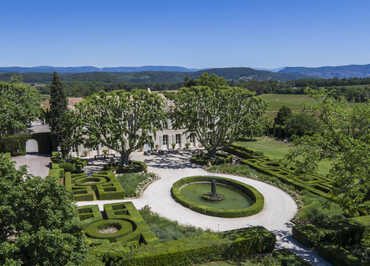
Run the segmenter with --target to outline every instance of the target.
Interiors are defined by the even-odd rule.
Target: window
[[[163,145],[168,145],[168,135],[163,135]]]
[[[190,135],[189,139],[191,143],[195,144],[193,143],[195,143],[195,136],[194,135]]]
[[[176,134],[176,144],[182,145],[181,144],[181,134]]]
[[[169,129],[168,124],[167,120],[166,122],[165,120],[163,123],[163,129]]]

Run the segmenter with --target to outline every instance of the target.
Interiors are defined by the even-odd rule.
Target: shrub
[[[108,265],[139,265],[143,266],[170,265],[191,265],[215,260],[242,259],[255,254],[267,253],[272,251],[274,247],[276,239],[274,234],[261,227],[252,227],[220,233],[216,233],[195,237],[163,242],[152,242],[147,245],[143,245],[135,249],[131,249],[124,247],[117,243],[114,243],[89,250],[94,256],[99,257]]]
[[[136,173],[146,171],[147,167],[148,166],[144,163],[146,162],[138,161],[129,161],[131,162],[127,165],[123,167],[118,167],[117,169],[117,173]]]
[[[207,215],[223,217],[240,217],[253,215],[257,213],[263,209],[264,205],[264,199],[263,195],[254,188],[246,184],[231,179],[209,176],[195,176],[181,179],[173,184],[171,191],[172,197],[178,202],[184,206],[189,208],[193,210]],[[229,209],[227,210],[214,208],[202,205],[198,205],[184,198],[181,194],[181,187],[186,184],[202,181],[211,181],[214,178],[216,182],[228,185],[233,187],[245,193],[253,200],[253,204],[247,208],[241,209]]]
[[[124,246],[129,242],[136,242],[135,246],[139,246],[141,244],[149,243],[156,240],[155,236],[131,202],[108,204],[104,205],[104,210],[106,219],[103,219],[103,217],[99,210],[97,205],[91,205],[78,208],[79,217],[83,225],[83,228],[87,236],[92,239],[91,242],[94,245],[102,244],[108,242],[101,240],[107,240],[111,242],[121,241]],[[105,234],[98,231],[109,226],[113,226],[117,228],[117,232]]]
[[[218,152],[216,155],[216,157],[211,158],[205,153],[201,152],[192,156],[190,162],[191,160],[191,163],[202,165],[208,165],[209,163],[213,165],[218,165],[228,163],[232,163],[232,156],[227,154]]]
[[[323,221],[318,225],[309,224],[303,225],[296,225],[293,229],[293,238],[307,246],[312,247],[324,258],[334,265],[368,265],[369,261],[365,254],[358,251],[358,254],[354,254],[353,250],[360,246],[364,238],[365,233],[365,226],[359,224],[348,219],[342,219],[338,220],[329,220]],[[364,250],[367,248],[363,246]]]
[[[12,156],[25,155],[26,153],[26,141],[32,136],[29,134],[16,134],[18,135],[13,135],[0,138],[0,151],[1,153],[5,153],[10,152]]]
[[[73,173],[76,172],[76,168],[74,164],[69,162],[64,162],[60,164],[59,163],[60,168],[64,169],[66,171],[64,172],[69,172]]]

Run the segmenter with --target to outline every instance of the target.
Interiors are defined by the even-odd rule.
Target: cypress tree
[[[49,125],[51,129],[52,133],[56,135],[57,142],[59,143],[60,139],[59,135],[61,131],[60,127],[61,123],[60,123],[64,113],[67,109],[67,99],[62,83],[60,82],[58,74],[54,71],[53,78],[50,88],[50,108]]]

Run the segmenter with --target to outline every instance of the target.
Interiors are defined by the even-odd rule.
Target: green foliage
[[[264,205],[264,198],[262,194],[252,187],[243,183],[231,179],[209,176],[195,176],[181,179],[173,184],[171,190],[172,197],[178,202],[184,206],[189,208],[193,210],[207,215],[223,217],[238,217],[249,216],[257,213],[263,209]],[[181,188],[186,184],[190,184],[190,183],[207,181],[210,182],[214,178],[216,182],[221,183],[234,188],[241,191],[247,195],[252,200],[253,204],[246,208],[240,209],[219,209],[215,207],[211,207],[204,205],[199,205],[187,199],[183,196],[181,192]]]
[[[114,174],[110,171],[101,171],[103,172],[96,173],[91,176],[87,176],[85,173],[75,174],[71,175],[67,173],[65,174],[64,183],[67,190],[73,192],[74,200],[79,201],[89,201],[99,199],[99,200],[124,199],[124,190],[116,178]]]
[[[319,195],[328,199],[332,199],[332,195],[329,193],[331,188],[331,180],[328,178],[319,175],[299,174],[296,173],[295,168],[291,167],[287,167],[281,163],[270,159],[262,155],[246,148],[242,145],[233,144],[224,150],[245,159],[240,162],[246,164],[251,167],[262,173],[273,176],[279,178],[283,182],[294,187],[299,190],[307,190],[315,194]]]
[[[67,104],[68,104],[66,95],[62,84],[57,73],[54,71],[52,82],[50,86],[50,110],[48,116],[48,123],[52,131],[56,136],[57,143],[60,144],[63,142],[63,135],[64,135],[62,131],[64,130],[62,123],[64,114],[67,110]]]
[[[295,218],[295,222],[301,224],[307,223],[311,223],[315,224],[327,219],[337,219],[343,217],[343,209],[339,205],[332,201],[327,200],[327,199],[308,192],[304,190],[301,194],[301,199],[303,202],[303,206],[299,210]]]
[[[94,255],[101,258],[103,262],[109,265],[140,265],[144,266],[167,265],[192,265],[196,263],[202,263],[213,260],[230,259],[242,259],[255,254],[271,252],[275,244],[275,236],[262,227],[253,227],[222,233],[218,233],[202,235],[195,237],[163,242],[152,242],[147,245],[143,245],[135,249],[129,249],[113,243],[91,250]]]
[[[207,153],[201,152],[198,153],[193,155],[192,156],[190,160],[191,162],[192,163],[200,165],[209,165],[207,164],[216,165],[230,163],[232,163],[233,158],[231,157],[233,156],[229,155],[219,152],[218,151],[214,157],[209,157]]]
[[[118,181],[125,190],[124,191],[125,197],[136,197],[137,195],[137,190],[140,184],[144,182],[150,178],[150,174],[144,173],[127,173],[125,174],[121,174],[116,177]]]
[[[98,245],[110,242],[119,242],[123,245],[133,245],[138,246],[142,244],[147,244],[156,240],[155,236],[131,202],[123,202],[125,203],[104,204],[105,219],[102,215],[99,210],[97,205],[91,205],[80,207],[78,209],[79,218],[83,224],[84,231],[89,238],[92,245]],[[101,229],[112,227],[113,226],[117,228],[117,232],[108,233],[100,232]]]
[[[191,226],[187,226],[181,225],[177,222],[166,219],[151,211],[149,206],[145,206],[144,208],[139,211],[141,215],[145,221],[149,226],[152,232],[154,232],[158,239],[164,241],[180,239],[198,236],[203,235],[211,234],[210,232],[202,230],[202,229]]]
[[[40,109],[40,96],[37,90],[23,83],[8,83],[0,82],[0,138],[6,135],[10,135],[20,131],[26,130],[32,121],[38,116]]]
[[[129,161],[128,165],[123,166],[118,166],[117,171],[117,173],[133,173],[146,172],[147,168],[147,166],[145,162],[139,161]]]
[[[131,152],[141,148],[147,143],[152,144],[151,132],[155,137],[155,132],[161,129],[165,115],[162,98],[156,94],[141,90],[135,90],[129,93],[124,91],[116,91],[109,93],[102,92],[91,96],[79,105],[78,109],[82,117],[84,132],[88,137],[96,140],[96,142],[120,153],[121,157],[120,165],[122,166],[128,163]]]
[[[26,141],[32,136],[29,134],[16,134],[18,135],[13,135],[1,138],[0,141],[0,152],[10,152],[12,156],[25,155],[26,153]]]
[[[322,127],[320,134],[315,134],[311,136],[305,136],[296,140],[298,147],[291,151],[287,158],[292,163],[298,166],[302,170],[306,172],[312,172],[317,168],[318,162],[327,159],[332,159],[332,167],[328,175],[328,179],[333,180],[331,189],[336,198],[337,202],[345,209],[345,215],[350,216],[367,215],[369,210],[364,203],[369,200],[370,182],[369,176],[370,168],[370,133],[369,129],[370,119],[370,105],[366,104],[358,104],[350,108],[347,103],[338,102],[329,97],[325,96],[323,102],[319,107],[320,119]]]
[[[14,168],[14,164],[7,158],[0,154],[0,255],[0,264],[5,265],[77,265],[82,263],[85,257],[87,250],[86,241],[81,230],[79,222],[76,218],[76,210],[72,202],[71,195],[65,191],[64,187],[60,185],[55,177],[47,177],[43,179],[31,176],[23,172],[19,172]]]
[[[222,84],[214,87],[202,86],[196,86],[188,88],[183,88],[178,92],[173,109],[173,114],[174,128],[183,128],[187,129],[187,133],[193,134],[207,151],[210,157],[213,157],[216,152],[224,147],[229,145],[238,138],[240,138],[245,129],[250,123],[251,117],[259,116],[263,105],[261,101],[254,97],[251,92],[235,87],[223,87]]]
[[[81,144],[83,144],[84,139],[82,129],[83,131],[81,117],[79,113],[75,111],[71,110],[66,110],[61,116],[58,120],[58,133],[59,143],[63,157],[63,158],[67,158],[66,157],[73,147],[77,147]]]
[[[313,247],[319,254],[321,256],[334,265],[368,265],[369,261],[369,257],[366,254],[365,247],[363,247],[363,251],[357,252],[364,236],[365,236],[365,227],[348,219],[324,219],[326,220],[317,221],[319,224],[308,224],[296,225],[293,229],[293,237],[300,242],[309,247]]]

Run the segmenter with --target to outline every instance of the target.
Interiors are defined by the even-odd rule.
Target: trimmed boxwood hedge
[[[306,246],[314,249],[326,260],[334,265],[370,265],[370,261],[366,256],[361,258],[350,252],[356,247],[360,247],[361,243],[366,235],[364,226],[349,220],[341,220],[339,221],[323,221],[323,225],[319,225],[321,226],[310,224],[296,225],[293,229],[293,238]]]
[[[302,174],[298,175],[293,172],[295,168],[288,168],[284,167],[277,162],[272,160],[260,153],[252,151],[246,148],[236,144],[233,144],[226,148],[225,147],[225,151],[238,156],[244,159],[240,163],[246,164],[251,167],[265,174],[271,175],[277,177],[283,182],[294,186],[296,189],[301,190],[305,189],[313,193],[328,199],[333,199],[333,198],[330,192],[331,188],[330,179],[323,176]]]
[[[239,260],[255,254],[270,253],[274,249],[276,238],[274,234],[261,227],[252,227],[218,233],[212,233],[191,238],[187,238],[163,242],[152,242],[147,245],[143,245],[135,249],[121,246],[118,242],[90,249],[90,254],[101,259],[106,265],[151,266],[174,265],[192,265],[217,260]]]
[[[232,163],[232,159],[233,160],[232,156],[221,152],[217,152],[216,155],[217,156],[213,158],[209,158],[206,153],[202,152],[195,154],[191,157],[190,162],[195,164],[202,165],[208,165],[208,163],[211,163],[213,165],[217,165],[221,164]]]
[[[118,162],[110,163],[104,165],[104,170],[116,170],[118,174],[119,173],[133,173],[144,172],[147,170],[147,166],[145,162],[139,161],[130,161],[128,165],[121,167],[120,167]]]
[[[109,171],[102,171],[102,172],[95,174],[91,176],[87,176],[86,173],[72,174],[68,172],[64,175],[64,184],[67,190],[71,191],[74,196],[74,200],[79,201],[90,201],[98,199],[100,200],[123,199],[124,197],[124,190],[121,185],[116,178],[113,172]]]
[[[263,195],[254,188],[246,184],[231,179],[219,177],[211,176],[194,176],[181,179],[173,184],[171,189],[171,193],[173,197],[176,201],[184,206],[189,208],[195,211],[206,215],[222,217],[230,218],[239,217],[251,216],[259,212],[263,209],[264,205],[264,199]],[[184,198],[181,194],[181,187],[194,182],[209,181],[213,180],[214,178],[217,183],[221,183],[226,185],[231,186],[245,193],[253,200],[253,204],[247,208],[241,209],[236,209],[222,210],[214,208],[209,207],[204,205],[198,205]]]
[[[123,245],[138,246],[141,244],[146,244],[157,240],[155,234],[151,231],[149,227],[131,202],[126,202],[122,203],[117,203],[104,205],[105,220],[99,210],[97,205],[91,205],[80,207],[78,209],[78,213],[83,229],[88,237],[90,244],[94,246],[110,242],[119,242]],[[104,224],[120,224],[122,229],[115,233],[109,234],[101,234],[99,231]]]

